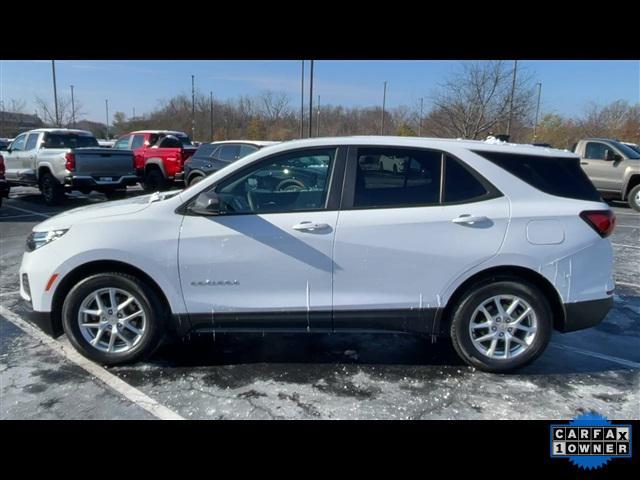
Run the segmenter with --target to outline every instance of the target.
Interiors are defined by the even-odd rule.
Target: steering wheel
[[[285,179],[279,183],[276,187],[275,191],[298,191],[303,190],[307,187],[301,181],[294,179]]]

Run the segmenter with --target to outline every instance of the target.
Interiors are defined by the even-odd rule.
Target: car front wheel
[[[129,275],[115,272],[97,274],[89,277],[78,283],[69,293],[64,302],[62,310],[63,328],[75,348],[87,358],[105,365],[115,365],[137,361],[146,358],[159,346],[164,334],[164,325],[162,304],[155,293],[138,279]]]
[[[503,372],[523,367],[536,359],[546,348],[550,339],[552,327],[552,315],[551,310],[544,296],[537,287],[523,280],[503,280],[478,286],[470,291],[459,301],[454,310],[450,331],[454,348],[465,362],[481,370],[491,372]]]
[[[640,184],[632,188],[629,193],[628,198],[628,202],[631,208],[635,210],[640,212]]]

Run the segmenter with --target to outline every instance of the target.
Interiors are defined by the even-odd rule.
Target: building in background
[[[29,130],[43,127],[44,125],[43,121],[35,114],[28,114],[4,111],[0,111],[0,137],[12,138],[16,136],[20,133]]]

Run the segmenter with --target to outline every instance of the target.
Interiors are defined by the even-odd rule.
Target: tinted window
[[[180,141],[183,147],[193,147],[193,145],[190,138],[188,136],[184,135],[176,135],[176,136]]]
[[[133,138],[131,145],[131,149],[137,149],[142,147],[144,143],[144,135],[134,135]]]
[[[451,157],[447,156],[445,161],[444,202],[447,203],[470,201],[475,199],[479,199],[489,193],[480,181],[464,166],[458,161]]]
[[[241,158],[257,151],[259,149],[256,147],[251,145],[243,144],[240,147],[239,158]]]
[[[161,139],[158,145],[159,148],[182,148],[183,145],[181,141],[176,137],[171,135],[168,135]]]
[[[384,207],[439,204],[440,193],[441,153],[436,151],[380,148],[361,148],[358,152],[354,206],[362,208],[371,207]]]
[[[236,144],[225,145],[221,146],[219,151],[218,151],[216,156],[221,160],[230,162],[236,160],[238,156],[239,150],[239,146]]]
[[[587,142],[585,149],[585,158],[590,159],[605,160],[605,151],[612,148],[603,143],[595,142]]]
[[[582,169],[579,164],[579,159],[514,154],[501,152],[492,152],[474,151],[479,155],[491,161],[532,186],[548,194],[569,198],[592,201],[601,201],[600,195]]]
[[[115,143],[115,144],[113,148],[118,149],[128,149],[129,147],[129,142],[130,136],[126,136],[121,138]]]
[[[204,144],[199,147],[194,156],[201,157],[210,157],[212,153],[216,146],[211,144]]]
[[[26,134],[22,134],[15,138],[13,142],[12,141],[11,149],[17,151],[22,151],[24,148],[24,146],[26,138]]]
[[[223,204],[223,208],[229,213],[263,213],[288,212],[323,209],[326,205],[329,173],[335,154],[335,149],[323,149],[317,150],[291,153],[272,157],[251,168],[249,173],[244,173],[219,185],[216,190]]]
[[[98,147],[99,145],[95,137],[87,135],[81,135],[66,133],[62,134],[54,133],[47,133],[45,139],[43,148],[75,148],[94,147]]]
[[[38,140],[39,134],[35,133],[29,135],[27,141],[26,140],[25,150],[31,150],[35,148]]]

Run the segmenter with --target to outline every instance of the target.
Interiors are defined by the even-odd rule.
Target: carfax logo
[[[600,468],[613,458],[631,458],[631,425],[614,425],[607,418],[594,412],[580,415],[567,424],[551,424],[551,457],[556,458],[560,457],[567,458],[578,467],[585,469],[591,469]]]

